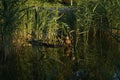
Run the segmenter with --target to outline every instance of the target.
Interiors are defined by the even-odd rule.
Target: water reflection
[[[89,45],[86,52],[85,50],[84,52],[85,47],[81,47],[84,45],[79,43],[80,45],[77,46],[75,50],[71,47],[49,48],[51,47],[38,46],[24,47],[23,47],[19,50],[12,50],[11,55],[6,60],[1,62],[0,69],[0,80],[119,80],[120,78],[120,70],[119,72],[120,66],[120,61],[119,63],[120,57],[119,50],[116,49],[118,48],[114,45],[110,51],[110,49],[106,51],[104,50],[102,54],[93,46],[91,46],[95,48],[89,48]],[[117,65],[117,70],[116,68]],[[17,55],[16,53],[17,51]]]

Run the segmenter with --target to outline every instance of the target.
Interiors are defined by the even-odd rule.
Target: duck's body
[[[65,50],[65,52],[66,56],[70,56],[71,50],[71,48],[70,47],[66,47]]]

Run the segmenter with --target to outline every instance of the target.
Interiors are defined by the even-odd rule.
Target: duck
[[[66,47],[69,47],[71,43],[71,41],[69,37],[67,36],[66,35],[65,40],[64,42]]]
[[[66,47],[65,50],[65,52],[66,56],[70,56],[71,50],[71,48],[70,47]]]

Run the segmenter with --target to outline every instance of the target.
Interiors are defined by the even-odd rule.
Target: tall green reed
[[[38,7],[34,7],[36,8],[31,11],[33,11],[32,15],[34,15],[31,19],[33,20],[32,27],[32,32],[30,33],[37,35],[33,38],[39,40],[41,40],[45,41],[46,40],[50,40],[48,41],[53,43],[56,42],[59,37],[58,36],[58,32],[60,29],[64,30],[64,34],[65,33],[64,27],[65,29],[65,23],[61,22],[63,21],[58,21],[59,19],[62,15],[59,15],[59,11],[58,8],[49,7],[51,8],[45,7],[40,6]],[[63,34],[59,33],[62,35],[63,35]]]
[[[1,7],[0,5],[1,11],[1,15],[0,13],[1,19],[3,21],[0,22],[1,26],[0,28],[1,36],[1,41],[2,47],[1,45],[2,51],[2,52],[5,58],[6,58],[7,54],[8,56],[10,52],[13,45],[12,46],[13,37],[13,33],[16,29],[18,26],[18,25],[21,21],[21,17],[20,14],[21,16],[20,9],[23,7],[19,7],[22,6],[25,1],[24,0],[20,2],[13,0],[1,0]],[[17,6],[18,4],[19,6]]]

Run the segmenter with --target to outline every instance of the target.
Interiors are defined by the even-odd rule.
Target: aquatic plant
[[[8,78],[11,80],[28,80],[32,79],[39,80],[37,79],[44,80],[60,80],[73,79],[71,80],[78,79],[86,79],[86,76],[90,80],[111,80],[115,72],[116,66],[119,67],[119,43],[116,41],[119,37],[119,8],[120,8],[119,4],[119,0],[75,0],[75,4],[72,6],[65,6],[55,2],[51,3],[45,2],[45,0],[25,0],[20,1],[16,0],[1,0],[0,3],[0,80],[8,80]],[[69,36],[68,40],[69,47],[57,47],[43,46],[42,44],[64,44],[65,36]],[[36,43],[43,42],[37,45],[27,43],[31,41]]]

